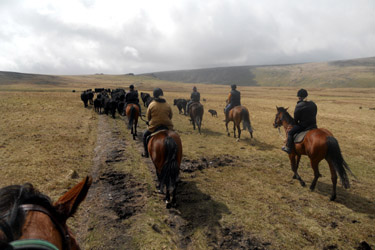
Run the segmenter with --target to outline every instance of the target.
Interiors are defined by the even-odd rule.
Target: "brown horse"
[[[229,137],[231,135],[230,134],[228,130],[228,122],[233,121],[234,138],[236,138],[236,129],[237,127],[238,135],[238,139],[239,141],[241,135],[241,131],[240,126],[242,120],[243,122],[243,129],[246,130],[246,128],[249,132],[252,139],[253,137],[253,131],[250,120],[249,116],[249,112],[247,108],[243,106],[236,106],[229,111],[228,118],[225,122],[226,128],[226,130],[228,134]]]
[[[75,239],[66,223],[68,218],[72,217],[80,204],[85,198],[92,181],[92,177],[87,177],[67,192],[54,203],[52,203],[49,197],[41,193],[37,190],[29,183],[22,185],[14,185],[5,187],[0,190],[0,249],[73,249],[80,249]]]
[[[341,152],[339,145],[331,132],[323,128],[318,129],[313,129],[308,132],[301,143],[296,143],[294,148],[289,156],[292,170],[294,174],[293,178],[299,180],[301,185],[305,187],[305,183],[298,174],[297,170],[300,161],[301,155],[307,155],[310,159],[311,166],[314,172],[314,178],[309,189],[313,191],[319,177],[321,177],[319,170],[319,162],[324,159],[328,162],[330,170],[333,188],[330,200],[335,200],[336,196],[337,174],[338,173],[345,189],[350,187],[349,180],[345,168],[352,174],[351,170],[343,158]],[[292,128],[295,123],[293,119],[284,107],[277,107],[277,112],[273,126],[276,128],[284,127],[286,134]]]
[[[199,133],[201,134],[201,129],[202,119],[204,111],[203,105],[198,102],[194,102],[190,105],[189,110],[189,112],[193,127],[195,131],[195,126],[197,125]]]
[[[128,129],[131,129],[131,133],[133,136],[133,140],[135,140],[137,135],[137,127],[139,115],[139,107],[135,104],[129,103],[126,107],[126,115],[128,118]]]
[[[162,130],[153,136],[152,136],[148,143],[148,148],[149,154],[155,166],[158,179],[159,183],[158,188],[160,192],[163,192],[165,185],[166,189],[166,195],[165,200],[168,209],[172,206],[176,207],[176,192],[177,184],[179,173],[179,168],[181,163],[182,155],[182,145],[181,140],[179,136],[175,131],[169,130]],[[172,193],[172,202],[170,202],[170,190]]]

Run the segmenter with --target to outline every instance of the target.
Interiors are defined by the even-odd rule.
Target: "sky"
[[[9,71],[27,73],[70,75],[99,73],[110,74],[145,73],[162,71],[232,66],[282,64],[342,60],[375,56],[375,0],[183,0],[62,0],[0,0],[0,71]]]

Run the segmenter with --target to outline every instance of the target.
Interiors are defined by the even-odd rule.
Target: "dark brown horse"
[[[54,203],[52,203],[49,197],[41,193],[37,190],[29,183],[22,185],[14,185],[5,187],[0,190],[0,249],[75,249],[80,249],[75,239],[66,223],[68,218],[72,217],[80,204],[85,198],[92,181],[92,177],[87,177],[67,192]]]
[[[139,115],[139,107],[135,104],[129,103],[126,108],[126,115],[128,118],[128,129],[131,129],[131,133],[133,136],[133,140],[135,140],[137,135],[137,127]]]
[[[195,126],[197,125],[199,133],[201,134],[201,129],[202,119],[204,111],[203,105],[198,102],[194,102],[190,105],[189,110],[190,117],[193,125],[194,130],[195,130]]]
[[[328,162],[330,170],[333,188],[330,200],[335,200],[336,196],[337,174],[338,173],[345,189],[350,187],[349,179],[346,173],[346,169],[352,174],[350,169],[342,156],[340,148],[338,143],[331,132],[323,128],[316,129],[313,129],[308,132],[301,143],[296,143],[294,148],[289,156],[292,170],[294,174],[293,178],[299,180],[301,185],[305,187],[305,183],[297,173],[301,155],[307,155],[310,159],[311,166],[314,172],[314,178],[309,189],[313,191],[316,185],[318,178],[321,177],[319,170],[319,162],[324,159]],[[295,123],[293,119],[284,107],[277,107],[277,113],[273,124],[275,128],[284,127],[286,134],[292,128]]]
[[[225,122],[226,127],[226,131],[230,137],[230,133],[228,129],[228,122],[233,121],[234,138],[236,138],[236,129],[237,127],[238,135],[238,139],[239,141],[241,135],[241,131],[240,126],[242,120],[243,122],[243,129],[249,131],[251,138],[253,138],[253,131],[250,120],[249,116],[249,112],[247,108],[243,106],[236,106],[229,111],[228,118]]]
[[[158,187],[159,191],[163,192],[165,185],[166,189],[166,195],[165,200],[168,209],[172,206],[176,206],[176,193],[177,183],[179,175],[179,168],[181,163],[182,155],[182,145],[181,140],[178,134],[171,130],[162,130],[151,137],[148,143],[148,148],[149,154],[154,164],[159,182]],[[172,194],[172,200],[170,203],[170,191]]]

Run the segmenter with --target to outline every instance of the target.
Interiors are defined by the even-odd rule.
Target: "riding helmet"
[[[232,84],[231,86],[232,90],[235,90],[237,86],[235,85],[237,84]]]
[[[197,91],[197,89],[195,85],[193,88],[193,91]]]
[[[297,98],[298,97],[304,98],[308,96],[308,92],[304,89],[300,89],[297,94]]]
[[[163,96],[163,90],[160,88],[156,88],[153,90],[153,94],[154,98],[158,98],[159,96]]]
[[[134,89],[134,85],[132,83],[129,87],[129,89],[133,90]]]

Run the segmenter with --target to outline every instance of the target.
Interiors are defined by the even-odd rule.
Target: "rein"
[[[61,236],[63,241],[62,246],[63,249],[69,249],[70,236],[69,235],[58,220],[46,209],[40,205],[32,204],[23,204],[19,206],[24,212],[35,211],[43,213],[47,215],[54,224]],[[53,250],[59,250],[56,246],[49,242],[44,240],[38,239],[23,239],[22,240],[18,240],[8,243],[15,249],[32,249]]]

